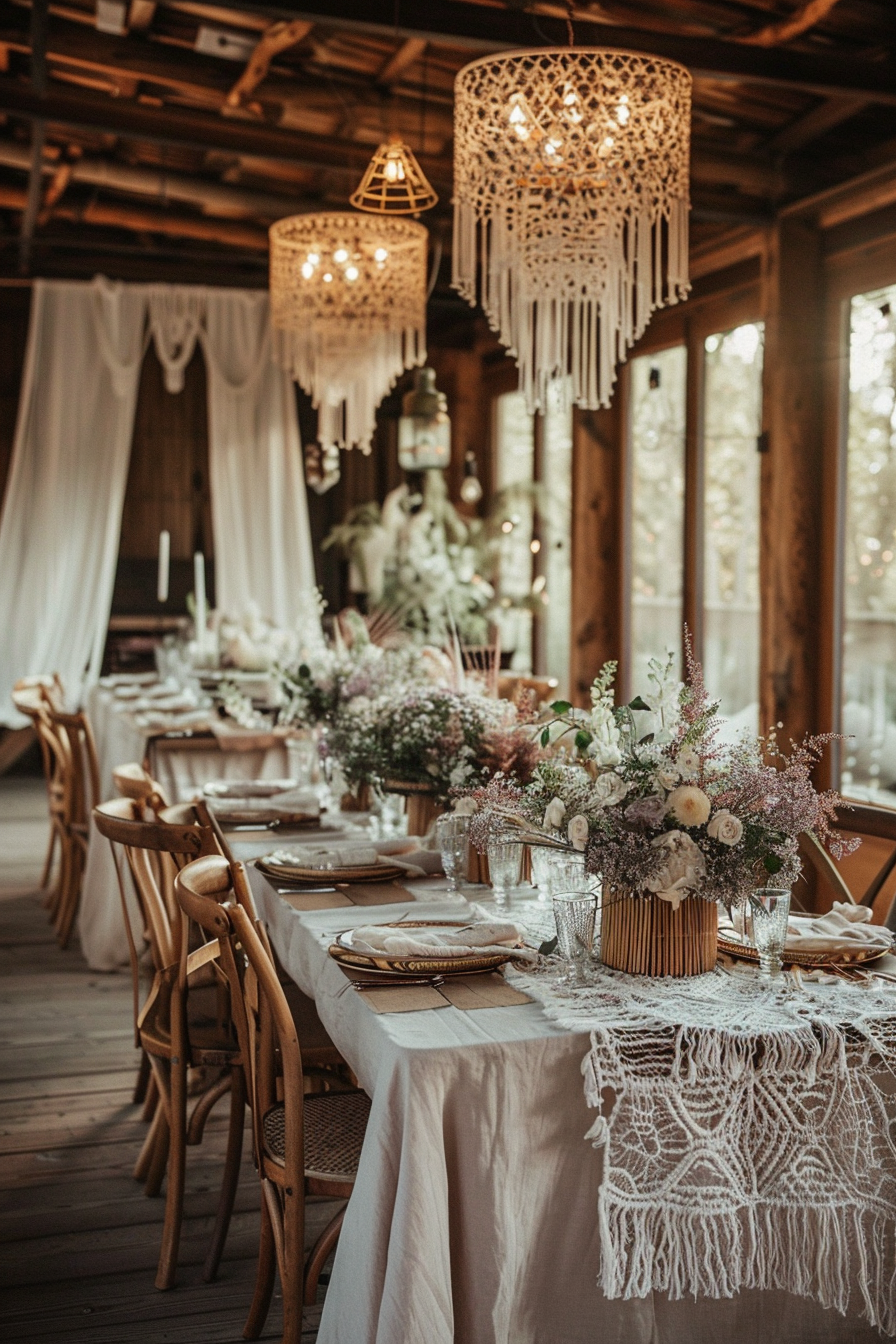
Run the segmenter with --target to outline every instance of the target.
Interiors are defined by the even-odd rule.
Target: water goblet
[[[750,899],[750,908],[753,942],[759,954],[760,975],[764,978],[773,978],[781,973],[783,952],[785,947],[790,907],[790,890],[770,887],[754,889]]]
[[[490,881],[493,889],[495,905],[500,910],[507,911],[511,891],[519,885],[521,868],[522,846],[518,841],[501,837],[489,841],[487,848]]]
[[[436,824],[436,832],[441,854],[443,869],[448,880],[448,890],[453,893],[458,892],[458,877],[465,876],[469,825],[469,817],[451,813],[438,818]]]
[[[310,733],[298,733],[286,738],[286,746],[289,776],[295,780],[298,787],[311,786],[318,755],[316,743]]]
[[[567,974],[563,978],[564,982],[580,985],[586,983],[585,968],[591,957],[594,942],[597,908],[596,896],[592,893],[574,892],[556,892],[553,897],[553,906],[559,949],[568,966]]]

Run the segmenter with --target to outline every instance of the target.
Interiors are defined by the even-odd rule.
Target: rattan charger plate
[[[512,960],[512,952],[479,954],[472,950],[470,956],[457,957],[376,955],[352,951],[353,929],[339,934],[329,949],[329,955],[345,968],[361,971],[386,978],[472,975],[494,970]],[[467,928],[470,921],[404,920],[377,926],[405,930],[435,928]]]
[[[384,863],[327,868],[271,863],[269,857],[255,859],[256,867],[268,875],[281,880],[319,884],[323,882],[334,883],[353,883],[390,882],[406,875],[406,868],[397,865]]]
[[[855,950],[846,951],[839,949],[828,952],[816,950],[812,951],[799,951],[795,949],[785,949],[782,956],[782,964],[812,967],[827,966],[847,966],[875,961],[887,954],[890,949],[876,947],[872,948],[857,946]],[[720,929],[718,936],[718,951],[735,958],[745,960],[758,964],[759,954],[756,948],[728,935]]]
[[[222,826],[258,824],[259,828],[263,828],[275,822],[284,827],[307,827],[314,828],[320,826],[320,814],[271,808],[243,808],[227,805],[212,808],[216,817]]]

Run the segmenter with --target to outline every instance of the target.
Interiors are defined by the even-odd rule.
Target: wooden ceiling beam
[[[838,97],[825,100],[783,128],[764,145],[765,151],[775,154],[786,154],[794,152],[850,118],[869,105],[869,100],[862,97]]]
[[[279,22],[272,25],[260,38],[242,74],[227,94],[226,103],[231,109],[245,104],[258,85],[262,83],[268,74],[272,60],[279,53],[297,45],[309,34],[313,26],[310,21],[295,20],[291,22]]]
[[[801,51],[778,47],[760,48],[742,42],[600,23],[578,13],[575,17],[576,38],[583,45],[596,45],[647,53],[680,61],[695,75],[800,88],[819,93],[860,94],[891,105],[896,104],[896,61],[875,62],[858,57]],[[566,47],[568,39],[565,21],[538,15],[539,34],[530,15],[515,7],[507,8],[455,0],[426,0],[426,4],[403,6],[397,27],[391,9],[378,0],[329,0],[316,6],[302,0],[297,7],[289,7],[289,16],[333,27],[352,29],[405,39],[413,37],[439,44],[465,48],[478,55],[516,47],[543,46],[547,41]],[[247,10],[275,14],[286,13],[282,6],[246,3]]]
[[[797,10],[786,18],[767,24],[757,31],[737,38],[741,42],[762,47],[771,47],[788,41],[806,32],[823,20],[839,0],[804,0]]]
[[[388,87],[396,83],[407,69],[422,57],[427,45],[425,39],[415,38],[407,38],[398,49],[385,63],[376,76],[376,81],[380,86]]]

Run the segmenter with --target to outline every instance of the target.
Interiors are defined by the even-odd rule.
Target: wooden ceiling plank
[[[794,152],[855,115],[869,105],[869,99],[855,97],[834,97],[824,101],[790,123],[768,141],[765,146],[766,151],[778,154],[785,154]]]
[[[300,43],[311,32],[312,22],[301,20],[281,22],[275,24],[264,33],[257,44],[242,74],[227,94],[226,103],[229,108],[236,108],[245,103],[257,87],[266,78],[272,61],[276,55]]]
[[[407,38],[399,48],[383,65],[376,77],[376,82],[382,86],[390,86],[398,82],[404,72],[421,58],[427,47],[426,41],[419,38]]]
[[[157,8],[156,0],[131,0],[128,16],[128,29],[145,32],[151,27]]]
[[[896,105],[896,64],[891,60],[874,62],[855,57],[777,47],[759,48],[741,42],[620,26],[592,20],[576,16],[576,37],[581,44],[606,46],[653,54],[682,62],[696,75],[799,87],[821,93],[836,92],[867,95],[875,100]],[[316,6],[300,2],[300,8],[290,8],[289,15],[327,26],[390,34],[401,38],[416,37],[439,44],[448,43],[482,54],[518,47],[532,47],[555,41],[560,47],[567,44],[566,22],[548,17],[539,18],[540,40],[531,16],[520,10],[465,3],[461,0],[426,0],[426,4],[404,7],[399,25],[379,0],[329,0]],[[264,6],[270,12],[281,13],[281,6]]]
[[[806,0],[803,4],[789,16],[766,25],[756,32],[737,38],[741,42],[762,47],[772,47],[788,41],[808,31],[824,19],[840,0]]]

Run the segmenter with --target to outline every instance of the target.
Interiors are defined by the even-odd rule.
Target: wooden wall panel
[[[31,298],[31,286],[2,286],[0,290],[0,502],[4,496],[12,454],[29,322]]]
[[[764,428],[769,434],[769,451],[763,455],[760,576],[762,645],[760,671],[760,725],[783,722],[782,742],[820,728],[819,650],[823,455],[821,403],[821,368],[823,329],[823,280],[820,233],[807,220],[780,219],[771,234],[765,281],[766,338],[764,368]]]
[[[570,679],[571,697],[580,705],[588,705],[590,685],[605,661],[623,657],[622,548],[621,508],[623,459],[623,416],[619,394],[610,409],[593,412],[574,412],[573,446],[572,563],[572,618]]]

